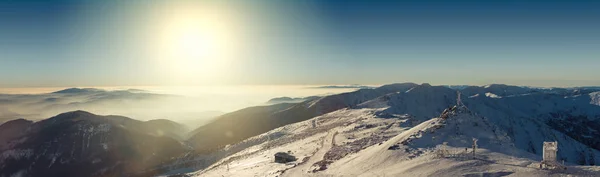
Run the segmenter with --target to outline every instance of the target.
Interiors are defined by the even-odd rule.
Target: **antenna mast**
[[[457,104],[456,102],[457,107],[463,106],[462,105],[461,96],[461,92],[459,91],[457,91],[457,96],[458,94],[457,100]]]

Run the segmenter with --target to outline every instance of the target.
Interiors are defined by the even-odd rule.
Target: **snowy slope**
[[[442,86],[432,86],[428,84],[423,84],[414,87],[411,89],[404,92],[398,92],[386,95],[360,104],[359,107],[366,108],[385,108],[385,110],[378,112],[378,115],[382,117],[395,117],[395,116],[407,114],[411,116],[416,120],[420,120],[422,121],[438,115],[445,109],[455,104],[457,96],[456,91]]]
[[[594,92],[589,94],[590,98],[590,104],[596,105],[600,106],[600,92]]]
[[[588,176],[595,176],[600,175],[600,168],[596,168],[577,166],[570,166],[567,171],[551,172],[537,169],[539,157],[533,155],[515,148],[506,134],[496,128],[485,119],[468,111],[458,109],[445,118],[434,118],[416,126],[391,139],[382,145],[371,147],[359,153],[347,157],[332,164],[327,172],[315,176],[325,176],[329,175],[340,176],[464,176],[502,176],[506,175],[525,176],[561,176],[565,175]],[[438,156],[442,142],[447,142],[447,155],[443,157]],[[479,150],[472,156],[472,138],[477,138]],[[398,147],[390,150],[394,145]]]
[[[594,137],[600,137],[600,106],[593,104],[598,92],[586,94],[571,94],[563,95],[554,93],[538,92],[516,95],[507,94],[508,92],[496,93],[506,95],[502,97],[492,93],[486,88],[494,88],[499,91],[502,85],[497,86],[481,87],[485,93],[472,96],[461,94],[461,99],[474,112],[488,119],[511,137],[517,148],[536,154],[541,155],[541,144],[545,141],[558,141],[560,147],[559,158],[573,163],[584,164],[599,164],[600,139]],[[404,92],[393,93],[359,104],[360,108],[382,108],[382,111],[377,112],[378,117],[386,117],[409,116],[413,124],[422,122],[438,115],[446,108],[455,104],[458,93],[454,90],[441,86],[431,86],[427,84],[422,84]],[[518,90],[513,93],[522,93],[524,88],[513,86],[506,86],[508,90]]]
[[[525,95],[502,97],[504,98],[474,97],[464,99],[465,104],[469,106],[470,109],[487,118],[506,132],[512,137],[516,147],[536,154],[541,155],[541,143],[545,141],[558,141],[560,150],[558,155],[560,159],[563,159],[569,162],[583,164],[599,164],[598,157],[600,155],[597,150],[600,149],[600,140],[596,138],[599,134],[600,126],[597,121],[600,116],[600,106],[590,104],[590,99],[589,95],[566,96],[560,95],[540,93],[534,93]]]
[[[539,161],[542,154],[541,150],[543,141],[559,141],[558,159],[570,164],[598,164],[600,158],[598,137],[600,128],[600,108],[597,104],[598,92],[575,90],[559,92],[555,89],[535,89],[522,87],[499,85],[478,88],[474,95],[461,94],[461,99],[468,108],[470,113],[448,122],[436,117],[457,103],[458,91],[446,87],[423,84],[406,89],[376,93],[371,90],[363,93],[342,94],[296,105],[274,114],[283,119],[292,119],[297,114],[289,114],[293,109],[316,110],[343,108],[333,112],[297,123],[284,126],[228,147],[220,155],[209,168],[197,167],[199,171],[193,174],[211,176],[221,174],[240,176],[317,175],[336,176],[343,173],[348,176],[365,175],[364,171],[381,165],[382,170],[397,171],[391,175],[412,174],[410,170],[421,169],[423,164],[449,163],[445,172],[457,175],[501,175],[506,173],[524,175],[551,175],[532,167]],[[432,153],[443,142],[448,142],[451,149],[464,151],[464,147],[470,147],[472,137],[478,138],[482,146],[482,153],[488,153],[487,161],[431,159]],[[273,154],[288,151],[298,157],[298,161],[286,165],[273,163]],[[577,166],[564,173],[581,175],[596,170],[590,167]],[[480,165],[472,173],[450,172],[453,168],[469,170],[466,165]],[[362,164],[373,164],[362,169],[347,169],[338,164],[353,164],[348,168]],[[434,135],[426,132],[439,128],[441,124],[451,128]],[[405,146],[409,151],[388,150],[392,145]],[[414,173],[416,176],[442,174],[442,170],[423,173]],[[314,120],[318,126],[313,129],[311,123]],[[370,159],[363,159],[375,155],[383,155]],[[496,168],[511,169],[507,171],[496,170]],[[410,142],[416,144],[402,144],[402,142]],[[394,165],[403,164],[402,168]]]
[[[487,93],[488,93],[502,97],[504,96],[517,95],[531,93],[537,91],[537,89],[528,88],[524,87],[514,86],[502,84],[489,84],[491,85],[486,85],[482,87],[474,86],[467,87],[459,91],[468,96],[471,96],[477,94],[483,95]]]
[[[321,166],[313,164],[326,164],[330,161],[339,159],[349,154],[357,152],[367,147],[381,143],[407,129],[402,123],[407,119],[393,119],[377,118],[374,114],[378,109],[343,109],[305,121],[281,127],[232,146],[228,149],[234,149],[239,146],[247,146],[245,150],[236,153],[199,172],[194,173],[194,175],[205,176],[251,176],[255,175],[262,176],[277,176],[290,169],[286,173],[302,173],[314,170],[318,171]],[[289,151],[298,158],[298,161],[287,164],[274,163],[273,153]],[[247,142],[255,142],[260,139],[260,143],[253,143],[250,147]],[[315,121],[315,127],[312,126]]]
[[[449,112],[447,118],[433,118],[411,128],[402,127],[403,120],[377,118],[374,114],[382,109],[344,109],[303,122],[292,124],[259,136],[260,137],[285,132],[282,137],[246,149],[222,160],[205,170],[189,174],[191,176],[353,176],[457,176],[506,175],[510,174],[520,176],[579,175],[599,175],[600,168],[571,166],[567,172],[552,172],[536,169],[540,157],[515,148],[507,134],[499,130],[483,118],[465,110]],[[286,164],[274,163],[272,155],[278,152],[289,152],[300,160]],[[442,142],[448,142],[448,150],[454,154],[462,154],[454,157],[444,158],[436,157],[436,150]],[[472,137],[478,138],[479,149],[475,159],[464,153],[465,146],[470,149]],[[320,123],[314,129],[311,125],[313,119]],[[362,125],[376,125],[366,129]],[[396,144],[397,148],[390,150]]]
[[[413,83],[403,83],[401,84],[391,84],[372,89],[361,89],[357,91],[322,97],[318,99],[295,104],[289,103],[285,103],[267,106],[260,106],[247,108],[220,116],[212,122],[200,127],[193,131],[189,140],[195,148],[199,150],[214,149],[222,147],[228,144],[232,144],[237,143],[243,140],[282,126],[306,120],[317,116],[344,108],[353,107],[364,102],[384,95],[390,93],[403,92],[417,85]]]
[[[399,92],[404,92],[419,85],[412,83],[401,83],[399,84],[394,84],[384,85],[380,87],[372,89],[361,89],[353,92],[345,93],[323,97],[319,99],[312,101],[308,102],[303,105],[299,105],[295,108],[305,107],[309,109],[314,109],[318,115],[325,113],[327,113],[344,108],[353,107],[366,101],[368,101],[387,94]]]

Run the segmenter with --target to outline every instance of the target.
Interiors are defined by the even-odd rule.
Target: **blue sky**
[[[396,82],[428,82],[434,84],[468,84],[481,85],[493,83],[540,86],[600,85],[600,22],[600,1],[402,1],[333,1],[288,1],[284,2],[264,1],[235,1],[219,2],[213,13],[218,21],[226,21],[233,32],[217,34],[221,36],[236,33],[235,37],[223,37],[216,40],[235,40],[241,47],[234,49],[219,49],[221,53],[242,51],[225,64],[193,60],[217,60],[213,59],[166,60],[186,66],[188,71],[179,73],[180,67],[164,68],[165,64],[152,59],[160,48],[147,47],[161,42],[153,39],[156,35],[154,28],[168,26],[168,20],[158,20],[178,11],[160,11],[165,7],[170,7],[173,1],[131,1],[127,2],[105,1],[91,3],[80,1],[0,1],[0,87],[97,86],[204,85],[251,84],[382,84]],[[213,2],[193,2],[201,12]],[[215,28],[209,24],[206,28]]]

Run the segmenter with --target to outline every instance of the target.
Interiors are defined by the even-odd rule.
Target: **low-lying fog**
[[[38,120],[48,118],[60,113],[77,110],[82,110],[102,115],[121,115],[140,120],[163,119],[169,119],[193,126],[205,122],[218,115],[251,106],[264,105],[272,98],[281,97],[291,97],[292,99],[280,99],[276,102],[288,100],[297,101],[302,99],[293,99],[318,95],[324,95],[345,92],[356,90],[359,86],[219,86],[203,87],[104,87],[77,89],[59,88],[26,88],[0,89],[0,123],[13,119],[22,118],[33,120]]]

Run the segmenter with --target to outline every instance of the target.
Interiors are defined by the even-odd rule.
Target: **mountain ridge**
[[[143,172],[148,168],[157,166],[186,151],[184,146],[176,139],[169,137],[168,132],[161,136],[153,133],[154,128],[147,129],[144,122],[120,116],[100,116],[84,111],[74,111],[63,113],[41,121],[21,126],[22,133],[17,136],[6,139],[5,144],[0,151],[0,176],[8,176],[18,174],[29,176],[67,176],[71,175],[80,176],[121,176],[125,174],[132,176],[157,172]],[[8,130],[2,124],[0,132]]]

